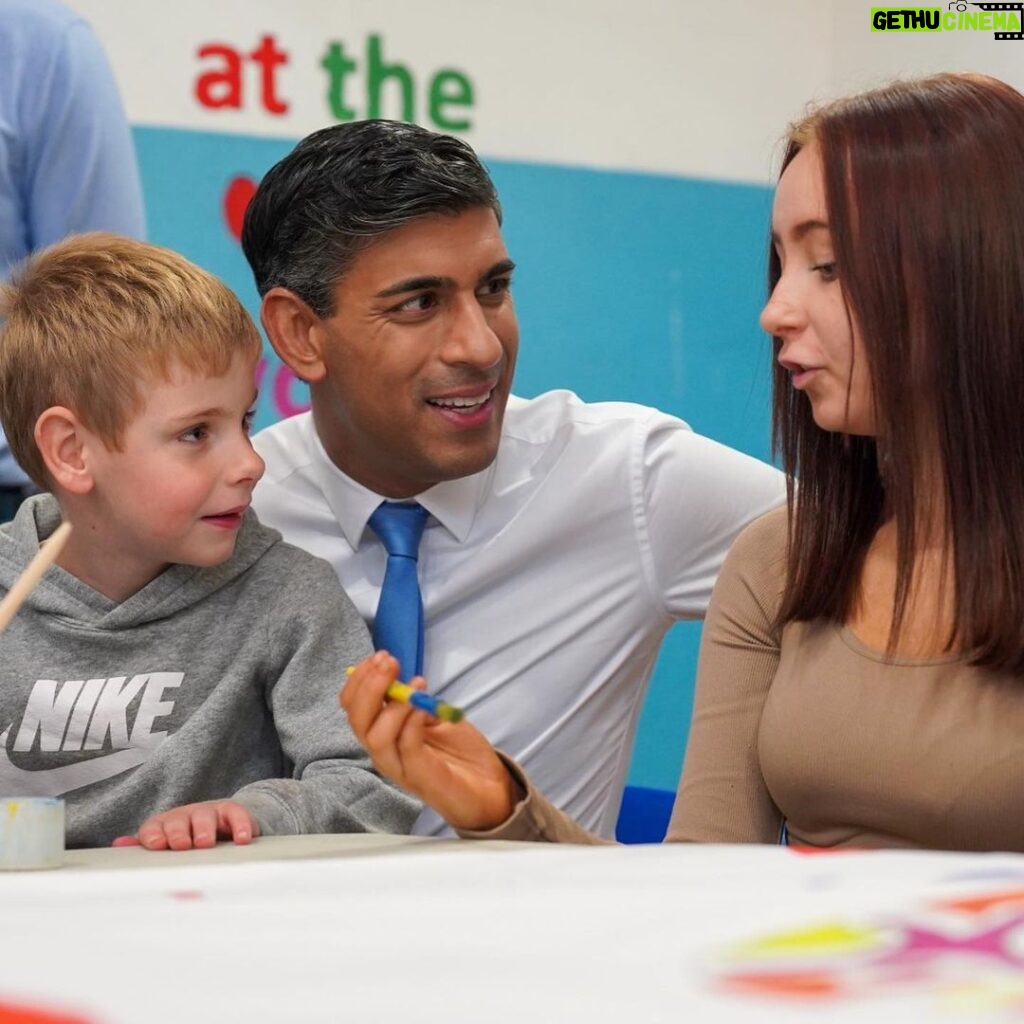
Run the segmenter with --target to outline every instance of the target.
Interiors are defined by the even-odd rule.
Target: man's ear
[[[289,289],[278,286],[269,290],[263,297],[260,314],[262,324],[277,355],[300,379],[310,384],[322,381],[327,374],[322,349],[325,338],[323,321],[305,302]]]
[[[47,409],[38,417],[34,430],[34,437],[50,478],[56,485],[73,494],[86,494],[94,487],[94,480],[86,452],[87,442],[90,438],[75,414],[65,407],[55,406]]]

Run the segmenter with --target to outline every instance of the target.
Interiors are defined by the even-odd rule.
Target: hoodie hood
[[[121,603],[116,603],[57,566],[50,566],[24,605],[44,614],[56,616],[95,628],[113,630],[158,621],[194,605],[231,582],[249,569],[282,539],[278,532],[261,524],[250,509],[245,515],[232,557],[218,566],[204,567],[173,564],[147,585]],[[40,494],[24,501],[14,520],[0,528],[0,587],[9,590],[38,551],[41,543],[51,536],[61,522],[60,508],[51,494]]]

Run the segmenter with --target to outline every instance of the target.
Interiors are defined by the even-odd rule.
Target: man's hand
[[[151,817],[142,824],[135,836],[124,836],[114,840],[112,846],[129,846],[140,845],[150,850],[183,850],[214,847],[218,839],[230,839],[238,845],[246,845],[259,834],[259,826],[249,810],[240,804],[227,800],[188,804]]]
[[[512,813],[519,796],[515,782],[486,738],[466,721],[455,724],[443,722],[405,702],[385,700],[386,689],[396,678],[399,663],[384,651],[365,659],[354,671],[341,691],[340,700],[355,734],[371,756],[376,769],[433,808],[454,827],[472,830],[490,830],[505,821]],[[419,676],[410,685],[426,690],[426,683]]]

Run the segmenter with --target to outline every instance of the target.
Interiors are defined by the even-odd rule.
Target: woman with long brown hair
[[[890,846],[1024,850],[1020,781],[1024,776],[1024,246],[1024,97],[1001,81],[977,75],[942,75],[863,93],[820,108],[791,129],[773,209],[769,300],[760,318],[774,344],[774,439],[791,484],[788,507],[758,520],[739,538],[723,567],[705,624],[693,723],[668,840],[774,843],[785,823],[792,842],[817,846]],[[440,724],[402,704],[381,702],[394,663],[383,653],[359,667],[342,697],[353,726],[381,770],[431,804],[455,826],[501,838],[593,840],[553,807],[471,727]]]

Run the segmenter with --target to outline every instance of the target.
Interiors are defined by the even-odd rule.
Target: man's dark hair
[[[377,119],[335,125],[310,134],[266,174],[249,205],[244,220],[241,242],[261,296],[277,285],[293,291],[321,318],[333,313],[332,290],[358,252],[380,236],[426,214],[455,214],[478,207],[492,208],[500,223],[501,210],[494,184],[473,150],[461,140],[411,124]]]

